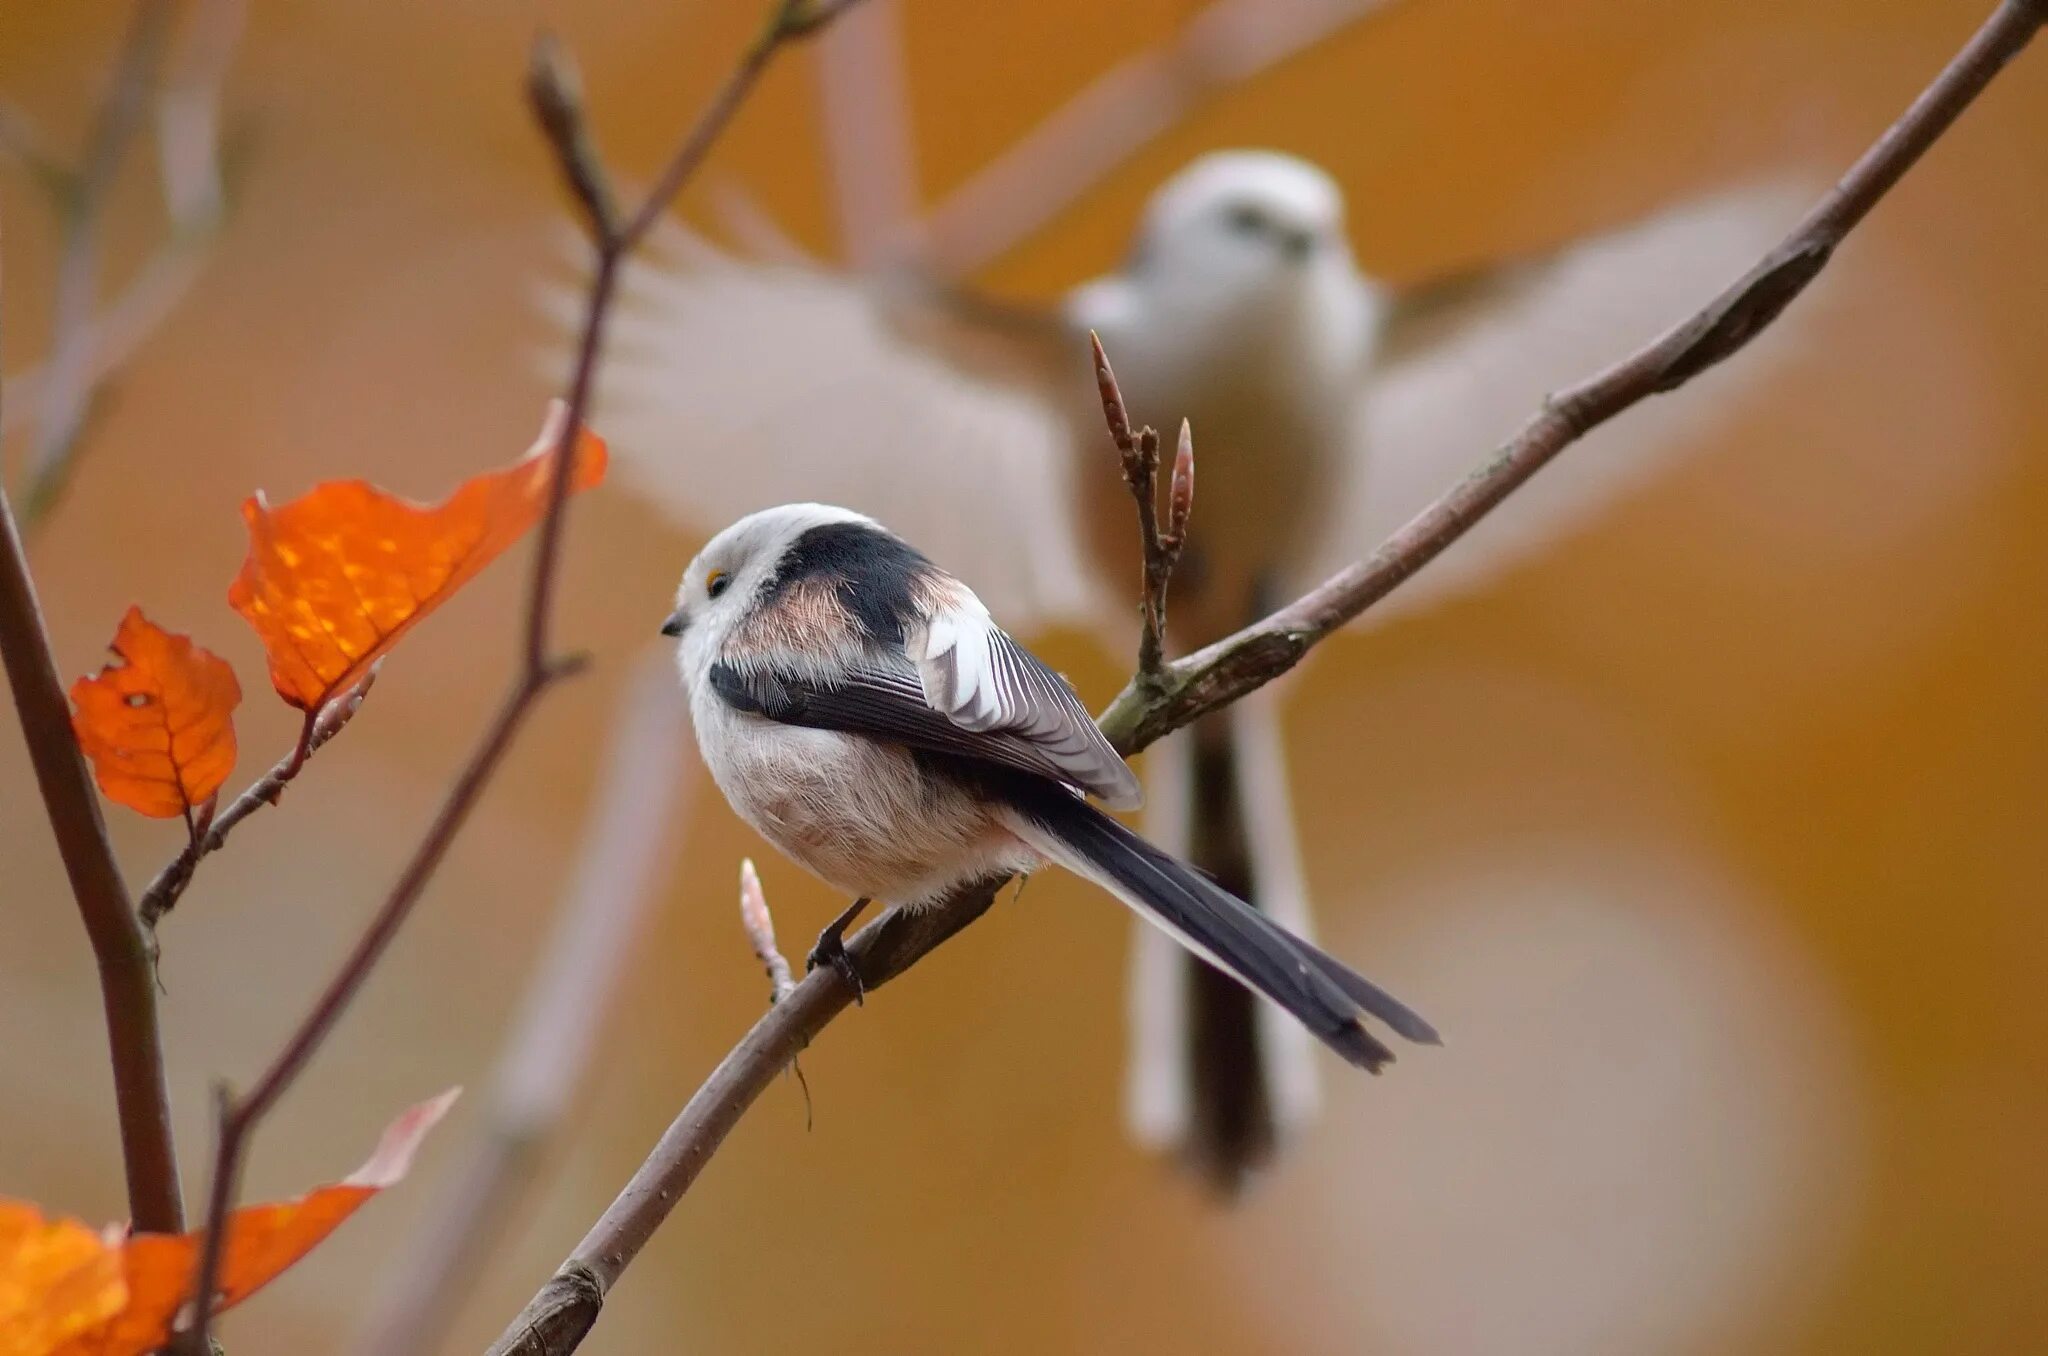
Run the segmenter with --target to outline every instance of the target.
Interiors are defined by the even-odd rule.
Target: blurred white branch
[[[896,247],[913,221],[918,204],[915,150],[897,0],[869,0],[822,35],[817,54],[826,159],[834,191],[841,257],[851,265],[871,264]]]
[[[627,965],[655,902],[688,810],[687,788],[696,786],[694,774],[677,772],[674,754],[685,742],[682,699],[668,646],[657,646],[643,654],[621,697],[600,782],[588,815],[578,857],[493,1075],[482,1136],[460,1176],[388,1270],[383,1297],[368,1319],[359,1348],[386,1356],[416,1356],[436,1349],[451,1319],[489,1258],[503,1221],[517,1202],[583,1083],[594,1051],[619,995]]]
[[[929,211],[914,257],[940,276],[957,277],[972,272],[1045,225],[1156,137],[1180,123],[1205,102],[1319,42],[1333,32],[1388,5],[1393,0],[1216,0],[1159,46],[1137,54],[1095,80]]]
[[[224,208],[220,155],[220,91],[246,22],[247,0],[199,0],[180,42],[155,111],[159,172],[168,225],[166,239],[111,305],[99,310],[102,218],[131,140],[143,123],[174,8],[167,0],[141,0],[85,150],[76,169],[57,163],[20,114],[9,115],[10,135],[34,150],[27,163],[52,186],[63,222],[49,357],[44,364],[9,379],[18,397],[0,417],[0,434],[32,421],[35,432],[22,506],[23,523],[33,525],[61,496],[98,391],[174,308],[198,274],[204,251],[220,224]]]

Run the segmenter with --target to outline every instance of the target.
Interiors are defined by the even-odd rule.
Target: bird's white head
[[[791,503],[759,511],[739,519],[712,538],[686,568],[676,595],[676,606],[662,626],[662,633],[679,640],[678,660],[686,685],[701,677],[770,584],[793,545],[811,529],[836,524],[858,524],[880,530],[873,520],[848,509],[817,503]]]

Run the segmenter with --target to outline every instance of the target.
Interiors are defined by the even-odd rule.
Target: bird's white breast
[[[704,762],[735,812],[780,851],[839,890],[906,906],[927,902],[953,885],[998,870],[1028,869],[1036,860],[1004,830],[984,805],[952,781],[931,774],[904,748],[859,736],[787,725],[733,709],[704,681],[691,688],[691,715]]]

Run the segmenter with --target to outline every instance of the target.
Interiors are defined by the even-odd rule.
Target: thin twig
[[[175,1233],[183,1229],[183,1206],[172,1135],[154,976],[145,940],[112,853],[100,806],[73,734],[69,710],[10,503],[0,487],[0,651],[47,814],[97,962],[111,1055],[131,1218],[138,1231]]]
[[[57,268],[51,350],[24,502],[24,514],[33,522],[55,499],[84,424],[93,390],[89,377],[92,318],[99,284],[101,219],[131,140],[142,125],[174,9],[170,0],[138,0],[114,72],[65,202],[64,236]]]
[[[627,685],[574,868],[498,1059],[481,1139],[443,1203],[427,1213],[428,1223],[389,1268],[386,1294],[365,1326],[357,1349],[383,1356],[415,1356],[438,1349],[447,1326],[499,1240],[502,1225],[570,1107],[622,987],[622,979],[647,915],[657,901],[678,825],[686,815],[673,753],[686,735],[671,653],[659,646],[647,652]]]
[[[1927,89],[1786,240],[1745,277],[1672,332],[1598,376],[1550,400],[1518,437],[1370,556],[1261,623],[1166,668],[1166,686],[1150,695],[1135,680],[1099,721],[1112,743],[1126,755],[1253,690],[1291,667],[1313,644],[1384,596],[1471,527],[1566,445],[1640,400],[1683,384],[1747,344],[1814,278],[1839,243],[2034,35],[2048,14],[2048,0],[2006,0]],[[489,1351],[491,1356],[567,1356],[596,1322],[608,1293],[749,1107],[791,1057],[808,1046],[856,996],[836,967],[819,967],[754,1025],[696,1092],[606,1212]],[[988,910],[1000,880],[962,887],[939,904],[911,912],[893,908],[848,941],[847,948],[868,992],[894,978]]]
[[[70,714],[9,497],[0,485],[0,663],[4,663],[43,801],[97,964],[107,1028],[131,1220],[136,1230],[178,1233],[185,1225],[171,1124],[156,989],[147,946],[113,855],[99,804],[71,729]],[[141,60],[149,43],[148,20],[139,13],[127,50],[132,58],[113,82],[117,91],[146,84],[127,68]],[[120,120],[111,110],[117,96],[102,113],[101,133],[109,140],[123,140],[106,129]]]
[[[1163,530],[1159,522],[1158,479],[1160,452],[1157,432],[1148,425],[1133,433],[1126,405],[1098,335],[1089,333],[1099,394],[1111,439],[1118,450],[1123,478],[1136,506],[1142,556],[1142,574],[1140,596],[1141,626],[1135,682],[1154,683],[1163,669],[1167,592],[1184,544],[1193,495],[1193,454],[1191,428],[1183,419],[1171,476],[1167,525]]]
[[[1390,0],[1216,0],[1159,46],[1140,53],[1105,73],[1036,125],[1027,136],[981,168],[926,215],[921,234],[898,237],[920,263],[941,276],[960,277],[970,273],[1045,225],[1156,137],[1187,120],[1204,103],[1386,6]]]
[[[159,175],[174,238],[205,233],[221,223],[226,207],[226,189],[222,178],[220,111],[222,88],[247,22],[249,0],[203,0],[193,11],[181,49],[173,60],[157,110]]]
[[[219,145],[219,95],[246,17],[246,0],[206,0],[197,6],[157,104],[159,174],[169,223],[167,238],[114,301],[95,316],[99,266],[99,221],[153,83],[170,7],[161,0],[140,0],[120,62],[79,168],[34,159],[28,163],[52,187],[64,225],[49,359],[15,378],[17,404],[0,419],[0,433],[32,420],[38,433],[21,507],[23,525],[32,529],[55,505],[69,483],[80,441],[102,386],[164,319],[198,276],[204,250],[224,218]]]
[[[380,660],[353,689],[332,701],[304,721],[294,747],[263,776],[246,788],[158,872],[137,902],[137,912],[151,940],[161,919],[173,908],[189,884],[201,858],[220,849],[235,826],[263,805],[277,806],[286,787],[296,778],[310,756],[348,725],[372,687],[382,664]]]
[[[205,233],[174,233],[143,266],[120,296],[104,308],[92,323],[85,380],[95,389],[104,385],[138,350],[171,313],[199,275],[205,256]],[[8,379],[17,398],[0,417],[0,435],[33,424],[46,396],[51,369],[45,364],[27,368]],[[45,478],[43,517],[60,497],[68,468]]]
[[[72,190],[74,175],[57,146],[34,119],[13,104],[0,101],[0,152],[17,159],[59,203]]]
[[[520,672],[392,890],[330,983],[247,1095],[225,1103],[219,1125],[205,1236],[191,1294],[203,1300],[215,1294],[224,1244],[224,1225],[233,1201],[250,1133],[303,1069],[349,1005],[417,902],[539,697],[556,681],[582,668],[583,659],[553,656],[549,633],[561,540],[576,440],[590,405],[604,326],[624,260],[699,166],[775,54],[791,42],[809,36],[856,0],[778,0],[767,23],[697,119],[651,190],[620,229],[601,206],[610,200],[609,180],[591,142],[573,71],[557,49],[542,44],[530,66],[527,91],[537,121],[590,218],[598,253],[530,575]],[[201,1302],[180,1346],[190,1356],[208,1356],[211,1305]]]
[[[901,7],[897,0],[869,0],[858,13],[836,25],[818,46],[816,61],[826,165],[832,185],[841,260],[855,268],[874,264],[901,248],[901,235],[914,220],[918,197],[915,148],[902,50]]]

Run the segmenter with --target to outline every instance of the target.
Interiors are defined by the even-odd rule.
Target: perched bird
[[[871,898],[915,908],[990,874],[1028,872],[1052,861],[1091,879],[1246,989],[1267,998],[1349,1062],[1377,1073],[1394,1055],[1360,1020],[1369,1014],[1411,1041],[1437,1042],[1431,1026],[1383,990],[1087,803],[1084,792],[1122,809],[1139,802],[1138,779],[1100,732],[1070,686],[999,627],[971,589],[871,519],[843,508],[800,502],[752,513],[720,532],[688,566],[662,632],[678,639],[678,663],[703,759],[736,812],[785,854],[857,901],[823,935],[814,958],[839,964],[858,985],[839,935]]]
[[[971,574],[994,609],[1020,627],[1082,622],[1127,645],[1135,630],[1139,539],[1103,426],[1086,333],[1100,333],[1135,419],[1169,429],[1191,420],[1199,472],[1193,531],[1170,597],[1168,644],[1184,652],[1226,635],[1329,570],[1369,551],[1527,419],[1549,388],[1595,371],[1689,312],[1754,261],[1796,217],[1802,199],[1780,182],[1732,190],[1563,249],[1401,290],[1362,275],[1348,245],[1342,195],[1324,172],[1289,155],[1239,151],[1203,156],[1155,193],[1124,267],[1034,310],[903,275],[856,277],[794,260],[736,260],[677,227],[626,277],[599,403],[625,478],[685,525],[705,531],[761,504],[818,493],[880,514]],[[1134,949],[1127,1116],[1142,1141],[1173,1148],[1228,1192],[1317,1106],[1320,1085],[1304,1037],[1147,928]],[[1149,835],[1300,936],[1312,935],[1275,696],[1269,688],[1149,752]],[[1368,616],[1379,621],[1454,594],[1569,530],[1620,489],[1651,472],[1764,365],[1750,357],[1588,439]]]

